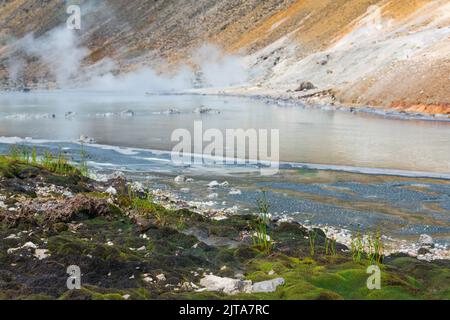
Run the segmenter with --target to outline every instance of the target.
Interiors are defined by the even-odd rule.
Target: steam
[[[104,75],[93,77],[88,83],[84,85],[86,89],[104,91],[125,91],[132,92],[136,91],[141,92],[152,91],[156,92],[167,91],[176,91],[189,89],[193,87],[193,74],[191,70],[185,67],[179,70],[175,75],[169,76],[159,75],[152,69],[148,67],[144,67],[136,71],[117,75],[110,72]]]
[[[31,64],[20,56],[33,57],[46,66],[59,88],[79,88],[95,90],[116,91],[177,91],[189,89],[196,87],[225,87],[245,84],[248,78],[248,73],[242,58],[236,55],[226,55],[218,47],[207,44],[192,52],[192,60],[197,66],[196,71],[184,65],[180,66],[177,71],[170,75],[160,74],[148,66],[142,66],[136,70],[128,73],[120,73],[118,64],[110,58],[106,58],[93,65],[88,65],[83,61],[90,55],[90,50],[82,46],[76,31],[71,30],[64,27],[59,27],[38,38],[30,34],[15,42],[14,47],[7,64],[10,80],[17,83]],[[30,63],[37,63],[35,59]]]
[[[11,57],[6,61],[7,65],[6,65],[8,72],[10,80],[14,83],[15,83],[19,82],[22,77],[22,73],[25,66],[25,62],[22,58],[18,57]]]
[[[225,87],[242,85],[246,83],[248,79],[248,71],[244,63],[242,58],[236,55],[226,55],[216,46],[209,44],[205,44],[194,53],[194,61],[199,67],[204,80],[204,84],[207,86],[218,87]]]
[[[76,76],[80,69],[82,60],[89,54],[89,50],[83,47],[79,46],[75,32],[66,28],[57,28],[41,38],[35,39],[32,34],[27,35],[16,44],[18,50],[28,55],[39,58],[47,66],[59,85],[64,86],[68,85],[69,81],[72,77]]]

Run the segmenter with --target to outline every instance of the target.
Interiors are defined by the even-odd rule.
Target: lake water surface
[[[23,94],[0,93],[0,136],[32,137],[36,139],[75,140],[81,135],[91,136],[100,144],[162,150],[172,150],[175,144],[169,140],[174,129],[185,128],[193,132],[194,121],[202,120],[204,129],[217,128],[223,132],[227,129],[280,129],[280,157],[282,161],[372,168],[393,169],[441,173],[450,173],[450,123],[414,120],[403,120],[387,119],[374,115],[319,110],[294,106],[282,106],[249,99],[206,96],[151,96],[114,93],[72,92],[44,92]],[[200,107],[215,109],[209,113],[197,113]],[[133,111],[133,117],[126,111]]]

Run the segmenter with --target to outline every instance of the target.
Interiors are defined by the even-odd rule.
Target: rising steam
[[[7,63],[10,78],[14,83],[19,80],[26,68],[30,67],[30,62],[25,63],[24,58],[15,58],[24,56],[36,58],[32,63],[42,63],[54,78],[59,88],[80,88],[96,90],[133,91],[168,91],[189,89],[195,86],[208,87],[223,87],[241,85],[246,83],[248,76],[241,58],[235,55],[226,55],[217,47],[207,44],[192,52],[192,60],[197,66],[196,71],[186,66],[182,66],[174,73],[170,75],[163,75],[156,72],[149,66],[142,67],[135,71],[123,74],[119,73],[117,63],[110,58],[106,58],[94,65],[83,63],[91,51],[82,45],[76,32],[60,26],[37,39],[32,33],[15,42],[14,47]]]

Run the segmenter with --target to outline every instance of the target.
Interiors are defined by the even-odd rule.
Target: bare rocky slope
[[[450,2],[443,0],[232,0],[221,1],[213,0],[188,1],[184,0],[133,0],[127,1],[111,0],[107,1],[82,1],[82,30],[76,33],[76,51],[71,45],[55,48],[54,52],[80,59],[80,68],[102,70],[107,63],[114,63],[113,73],[118,74],[135,70],[144,65],[161,72],[174,72],[180,65],[197,66],[196,49],[207,43],[218,46],[225,53],[239,57],[249,73],[247,86],[257,88],[257,92],[295,90],[302,81],[310,81],[321,91],[326,91],[341,103],[397,108],[402,110],[435,114],[450,114]],[[0,2],[0,82],[3,87],[17,87],[17,83],[30,87],[47,85],[59,80],[48,66],[54,59],[47,59],[32,49],[20,52],[16,44],[32,33],[38,41],[66,22],[65,6],[78,1],[39,0],[6,0]],[[75,51],[77,55],[71,54],[64,51]],[[67,69],[63,63],[59,68]]]

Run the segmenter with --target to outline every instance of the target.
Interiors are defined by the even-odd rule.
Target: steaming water
[[[266,104],[259,101],[234,98],[223,98],[204,96],[135,96],[119,94],[64,92],[58,93],[0,94],[0,136],[32,137],[42,139],[74,140],[83,134],[94,138],[100,144],[163,150],[171,150],[175,144],[170,141],[171,133],[178,128],[186,128],[192,132],[194,120],[202,120],[205,128],[231,129],[240,128],[280,129],[280,157],[282,161],[374,168],[394,169],[443,173],[450,173],[450,125],[446,123],[423,121],[408,121],[385,119],[377,116],[315,110]],[[202,106],[217,110],[221,113],[198,114],[193,111]],[[122,112],[132,109],[134,117]],[[179,114],[168,114],[170,109],[177,110]],[[69,111],[74,114],[65,116]]]
[[[268,195],[274,214],[289,215],[299,221],[352,229],[358,224],[364,229],[381,228],[386,234],[407,239],[416,237],[421,233],[430,233],[444,243],[450,243],[450,181],[413,178],[370,176],[362,178],[357,175],[301,169],[300,163],[308,163],[310,168],[347,170],[408,176],[422,176],[450,178],[450,123],[440,122],[386,119],[375,115],[354,114],[264,103],[256,100],[205,96],[131,95],[116,93],[72,92],[47,92],[23,94],[11,93],[0,93],[0,145],[0,152],[5,153],[11,143],[35,144],[40,148],[62,149],[77,161],[80,146],[75,141],[82,135],[94,138],[97,144],[85,146],[89,156],[89,166],[101,174],[121,169],[133,178],[147,183],[151,186],[175,192],[181,199],[201,201],[205,207],[228,208],[235,206],[237,212],[253,211],[259,188],[267,187],[271,190]],[[176,144],[170,140],[173,130],[184,127],[192,132],[194,120],[201,120],[205,130],[209,128],[226,129],[280,129],[280,159],[284,162],[278,175],[271,177],[259,177],[257,167],[250,165],[218,166],[188,165],[179,168],[171,162],[169,151]],[[174,183],[174,177],[180,174],[195,178],[194,183],[178,185]],[[227,181],[230,185],[211,190],[206,186],[212,180]],[[198,113],[200,107],[213,109],[208,113]]]

